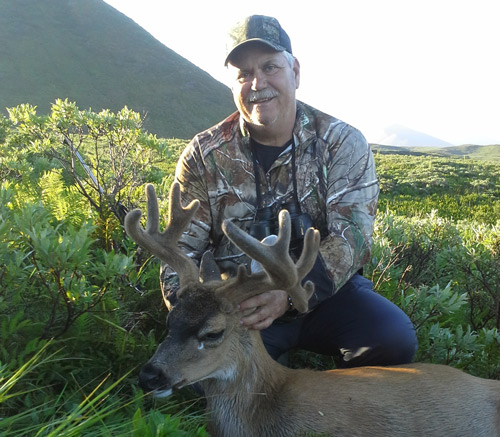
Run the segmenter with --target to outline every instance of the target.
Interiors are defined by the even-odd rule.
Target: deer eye
[[[225,331],[224,329],[219,331],[209,332],[204,333],[199,336],[199,341],[202,342],[216,342],[222,339]]]

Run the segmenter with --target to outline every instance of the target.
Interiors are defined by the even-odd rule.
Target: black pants
[[[309,314],[286,323],[277,322],[261,332],[264,343],[271,356],[276,359],[285,352],[293,348],[299,348],[318,353],[340,357],[339,367],[351,367],[373,365],[392,365],[408,363],[413,360],[417,347],[417,341],[414,327],[405,313],[393,303],[373,291],[373,283],[357,273],[332,297],[324,301]]]

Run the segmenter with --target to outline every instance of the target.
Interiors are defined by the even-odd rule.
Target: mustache
[[[266,89],[255,91],[250,91],[247,97],[247,99],[249,103],[253,103],[260,100],[270,99],[279,96],[279,94],[277,90],[270,88],[266,88]]]

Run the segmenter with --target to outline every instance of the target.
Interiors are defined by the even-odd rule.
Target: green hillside
[[[133,21],[101,0],[0,0],[0,106],[0,110],[28,102],[38,106],[38,113],[47,113],[56,98],[66,98],[77,103],[80,108],[91,108],[96,111],[106,108],[116,111],[126,105],[141,114],[147,114],[145,129],[162,137],[190,138],[197,132],[209,127],[233,112],[235,108],[228,88],[188,61],[163,45]]]
[[[371,144],[373,151],[377,153],[386,154],[408,155],[421,156],[428,155],[438,157],[454,157],[468,159],[496,161],[500,159],[500,145],[488,145],[484,146],[478,145],[465,145],[439,148],[431,147],[406,147]]]
[[[496,160],[500,160],[500,145],[489,145],[485,146],[471,145],[461,145],[461,146],[442,148],[437,151],[440,156],[448,156],[452,157],[456,156],[469,158],[474,159]]]

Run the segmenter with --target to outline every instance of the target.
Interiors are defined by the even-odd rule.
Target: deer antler
[[[263,286],[269,290],[273,288],[286,290],[293,300],[296,309],[300,312],[307,311],[308,301],[314,290],[314,284],[309,281],[303,286],[301,284],[302,280],[312,268],[315,262],[319,248],[320,240],[320,232],[312,228],[308,229],[305,235],[302,253],[295,265],[289,254],[289,247],[291,230],[290,217],[288,211],[281,211],[279,215],[279,229],[277,241],[272,246],[260,242],[236,226],[229,220],[225,220],[222,227],[227,237],[247,255],[251,258],[261,263],[267,275],[260,273],[248,274],[244,266],[240,266],[235,284],[231,284],[232,288],[243,294],[253,295],[258,294]]]
[[[198,281],[198,269],[194,261],[183,252],[178,245],[181,236],[191,221],[199,206],[199,200],[194,200],[185,208],[181,205],[180,185],[174,181],[170,192],[169,213],[167,226],[163,232],[159,232],[159,214],[157,198],[153,184],[146,185],[147,209],[147,216],[146,230],[139,224],[142,213],[141,209],[135,209],[126,215],[124,223],[127,234],[138,244],[152,253],[160,259],[170,265],[178,274],[181,287],[189,283]]]

